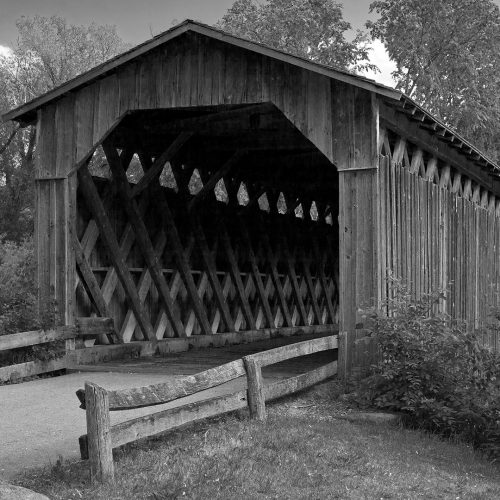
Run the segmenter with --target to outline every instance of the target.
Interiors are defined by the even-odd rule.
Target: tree
[[[359,31],[351,42],[345,38],[345,32],[351,29],[351,25],[343,19],[342,5],[331,0],[268,0],[262,3],[252,0],[237,0],[218,23],[217,27],[241,37],[247,38],[295,55],[305,57],[317,62],[343,69],[361,70],[375,68],[368,61],[369,49],[367,36]]]
[[[0,113],[22,104],[46,92],[96,65],[101,63],[127,48],[118,35],[114,26],[99,26],[95,24],[88,26],[76,26],[68,24],[65,19],[55,16],[49,18],[37,16],[33,18],[23,17],[17,21],[19,36],[17,44],[10,55],[0,57]],[[22,130],[12,123],[0,124],[0,237],[20,242],[23,237],[32,232],[32,195],[33,163],[35,151],[35,127],[28,127]]]
[[[370,10],[379,13],[378,21],[366,23],[373,37],[381,39],[386,46],[390,57],[396,62],[397,69],[393,74],[397,82],[397,87],[496,159],[500,157],[500,76],[498,70],[500,66],[500,10],[491,0],[379,0],[371,3]]]

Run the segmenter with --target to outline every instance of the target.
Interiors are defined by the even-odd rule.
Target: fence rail
[[[337,335],[301,342],[250,355],[243,358],[200,373],[164,383],[131,389],[108,391],[93,383],[86,383],[84,390],[77,391],[78,398],[86,410],[87,434],[79,438],[82,459],[89,459],[92,480],[99,482],[114,482],[114,471],[112,449],[135,441],[174,429],[191,422],[249,407],[251,418],[266,419],[265,402],[302,390],[330,377],[337,373],[337,362],[334,361],[300,375],[265,386],[263,382],[262,367],[290,359],[323,351],[337,349]],[[209,399],[182,405],[130,420],[110,426],[110,411],[124,410],[167,403],[217,386],[246,375],[247,389]]]
[[[12,381],[68,368],[74,363],[74,359],[71,355],[75,353],[76,339],[81,339],[83,344],[83,340],[93,338],[108,333],[113,326],[110,318],[95,318],[76,318],[76,325],[66,326],[60,326],[45,330],[30,331],[0,336],[0,355],[8,353],[14,349],[23,348],[60,341],[65,341],[64,349],[54,359],[28,361],[0,367],[0,383]]]
[[[7,382],[67,368],[67,361],[66,352],[74,347],[74,339],[78,337],[79,333],[78,327],[74,326],[66,326],[47,330],[32,331],[24,332],[8,335],[0,336],[0,354],[16,349],[26,347],[62,340],[66,341],[64,353],[58,358],[46,360],[36,360],[13,364],[6,366],[0,367],[0,382]]]

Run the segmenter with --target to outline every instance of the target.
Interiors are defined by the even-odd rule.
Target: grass
[[[334,383],[330,382],[289,399],[270,405],[267,423],[251,422],[244,413],[196,425],[155,440],[118,452],[115,458],[116,486],[91,486],[86,462],[58,463],[50,469],[35,470],[20,478],[18,484],[43,493],[53,499],[129,500],[134,499],[162,500],[182,498],[191,499],[357,499],[500,499],[500,476],[498,466],[489,463],[464,444],[443,441],[420,432],[391,427],[350,423],[340,417],[348,411],[342,403],[331,397]]]

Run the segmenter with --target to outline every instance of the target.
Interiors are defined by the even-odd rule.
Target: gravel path
[[[171,379],[173,375],[113,373],[77,373],[56,377],[36,380],[20,384],[0,386],[0,479],[9,480],[25,468],[30,468],[55,463],[60,455],[65,459],[79,458],[78,436],[86,433],[85,411],[80,409],[75,393],[76,389],[83,388],[85,381],[93,381],[108,389],[114,389],[147,385]],[[163,405],[142,409],[111,413],[111,422],[116,423],[165,408],[176,406],[174,402]],[[243,387],[243,380],[239,379],[214,389],[210,389],[210,397]],[[188,398],[193,401],[206,398],[208,390]]]

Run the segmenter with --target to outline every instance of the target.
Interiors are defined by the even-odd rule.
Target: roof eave
[[[101,77],[133,59],[142,55],[188,31],[194,32],[279,60],[298,66],[379,94],[388,98],[399,100],[401,93],[369,79],[331,68],[251,41],[242,39],[205,25],[189,20],[187,20],[177,26],[90,70],[78,76],[41,96],[2,115],[3,122],[13,120],[18,122],[22,125],[30,124],[37,120],[35,115],[37,109],[62,96],[83,86],[93,79]]]

